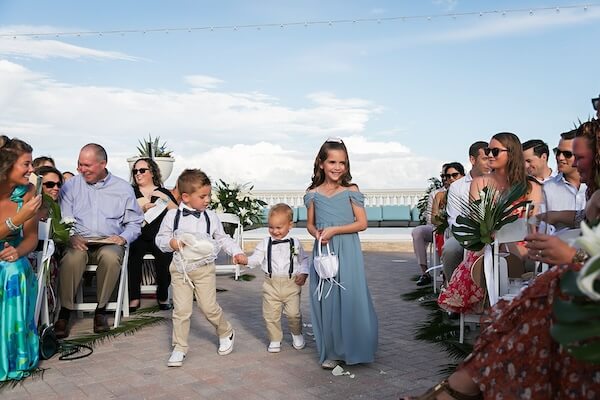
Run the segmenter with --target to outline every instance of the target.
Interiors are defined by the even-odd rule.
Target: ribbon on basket
[[[488,294],[490,305],[497,303],[498,299],[497,293],[495,289],[495,284],[493,266],[493,258],[492,247],[490,244],[486,244],[484,248],[484,273],[486,281],[486,286]]]
[[[323,294],[325,282],[329,282],[330,286],[325,296],[327,299],[332,289],[334,284],[345,290],[345,288],[335,279],[339,270],[339,262],[338,258],[331,250],[328,242],[326,245],[327,254],[323,255],[322,250],[323,245],[321,237],[318,242],[318,255],[314,257],[314,267],[319,279],[315,293],[315,294],[320,302]]]

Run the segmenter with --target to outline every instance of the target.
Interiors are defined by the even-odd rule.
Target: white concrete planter
[[[172,172],[175,159],[172,157],[155,157],[154,160],[157,164],[161,173],[163,183],[168,179]],[[131,157],[127,159],[129,166],[129,170],[132,169],[135,162],[142,157],[137,156]]]

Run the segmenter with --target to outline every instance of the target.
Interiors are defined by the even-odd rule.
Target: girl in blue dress
[[[323,368],[332,369],[340,362],[348,364],[373,363],[378,341],[378,322],[366,281],[364,269],[364,262],[358,232],[367,229],[367,220],[364,205],[364,197],[356,185],[351,183],[350,165],[347,150],[341,139],[328,139],[321,147],[315,160],[312,181],[304,198],[307,209],[307,230],[316,239],[313,250],[313,256],[318,254],[319,239],[324,245],[328,243],[331,249],[339,258],[339,270],[336,279],[342,287],[330,282],[325,282],[321,299],[316,292],[320,279],[313,266],[310,271],[311,318],[320,362]]]
[[[38,363],[39,345],[36,323],[34,319],[37,291],[36,279],[26,255],[34,250],[38,242],[36,213],[41,204],[41,195],[34,197],[33,186],[29,184],[29,175],[33,172],[32,163],[32,148],[26,143],[17,139],[10,139],[5,136],[0,136],[0,309],[0,381],[19,380],[29,375],[30,371],[36,368]]]

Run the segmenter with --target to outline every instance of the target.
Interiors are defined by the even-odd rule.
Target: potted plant
[[[175,160],[172,156],[172,150],[167,149],[167,145],[166,142],[160,142],[160,137],[153,138],[150,134],[147,139],[139,140],[137,148],[139,155],[127,159],[130,169],[133,168],[134,163],[140,158],[152,158],[157,164],[161,173],[163,181],[166,181],[169,177],[173,168],[173,164]]]

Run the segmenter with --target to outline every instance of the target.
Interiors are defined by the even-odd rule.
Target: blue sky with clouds
[[[316,151],[327,136],[342,136],[349,147],[354,179],[363,188],[424,188],[427,177],[438,174],[441,162],[466,160],[467,145],[501,131],[515,131],[522,139],[541,138],[555,146],[559,133],[572,128],[575,121],[592,116],[590,99],[600,92],[598,73],[600,26],[600,2],[589,1],[590,7],[562,8],[580,4],[576,1],[477,1],[473,0],[375,1],[147,1],[141,2],[0,0],[0,35],[0,58],[0,132],[28,140],[34,147],[34,155],[49,154],[57,159],[59,168],[74,170],[79,147],[94,140],[109,150],[109,169],[121,176],[127,176],[126,158],[135,154],[137,141],[149,133],[168,141],[176,156],[175,174],[187,167],[201,167],[214,178],[254,183],[257,189],[302,189],[308,184]],[[188,28],[272,23],[275,27],[156,32],[152,28]],[[12,36],[17,33],[83,32],[112,30],[137,31],[132,33],[66,35]],[[551,7],[548,11],[514,12],[453,17],[436,15]],[[278,26],[287,22],[343,20],[381,19],[368,22]],[[386,20],[392,17],[433,16],[431,19]]]

